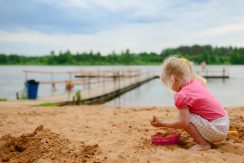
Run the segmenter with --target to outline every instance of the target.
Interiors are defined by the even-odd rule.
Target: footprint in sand
[[[11,120],[10,120],[6,122],[8,123],[6,124],[15,124],[17,123]]]
[[[1,114],[0,115],[0,123],[1,121],[5,121],[5,120],[8,116],[9,115]]]

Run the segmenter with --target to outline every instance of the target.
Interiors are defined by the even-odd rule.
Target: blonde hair
[[[167,58],[163,61],[160,77],[161,81],[168,87],[170,87],[170,81],[172,76],[176,76],[176,77],[180,78],[180,84],[183,85],[190,81],[190,80],[195,79],[199,80],[203,85],[206,85],[206,80],[202,77],[196,74],[194,70],[192,64],[193,63],[184,58],[180,58],[176,56],[172,56]]]

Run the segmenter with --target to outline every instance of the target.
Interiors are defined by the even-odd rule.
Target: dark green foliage
[[[69,51],[64,52],[60,52],[56,55],[54,51],[51,51],[49,55],[41,56],[22,56],[13,54],[9,55],[4,54],[0,54],[0,65],[12,65],[16,64],[29,65],[132,65],[155,64],[159,64],[167,57],[171,55],[176,55],[184,57],[197,63],[201,63],[203,60],[209,64],[244,64],[244,48],[231,47],[213,47],[210,45],[195,45],[191,46],[182,46],[175,48],[169,48],[165,49],[159,54],[153,52],[147,53],[148,52],[134,53],[128,49],[119,53],[112,52],[111,54],[103,55],[99,52],[95,53],[93,51],[73,54]]]

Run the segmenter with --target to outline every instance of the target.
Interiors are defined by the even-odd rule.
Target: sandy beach
[[[157,146],[151,143],[151,135],[159,132],[163,133],[168,131],[168,129],[152,127],[149,122],[152,116],[156,115],[164,119],[170,120],[177,116],[177,111],[173,108],[159,108],[155,107],[145,108],[141,108],[109,107],[100,105],[94,106],[78,106],[46,107],[21,105],[21,103],[1,102],[0,105],[0,162],[75,162],[148,162],[227,162],[244,163],[244,108],[227,108],[231,122],[231,130],[238,130],[238,135],[229,135],[226,142],[215,144],[212,149],[206,151],[196,152],[189,152],[188,148],[195,143],[185,132],[179,130],[178,132],[181,136],[180,144],[175,145],[161,146]]]

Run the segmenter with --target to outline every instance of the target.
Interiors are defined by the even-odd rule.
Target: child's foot
[[[202,144],[197,144],[195,145],[188,150],[191,151],[199,151],[211,149],[211,145],[209,144],[200,145]]]

